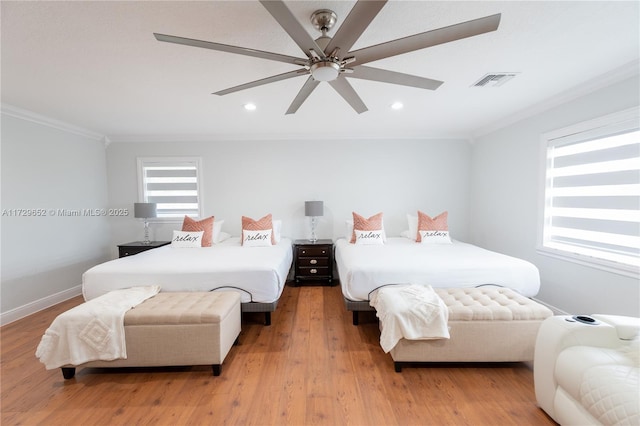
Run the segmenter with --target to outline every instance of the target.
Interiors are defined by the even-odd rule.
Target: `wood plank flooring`
[[[239,345],[232,348],[223,365],[221,376],[212,377],[210,366],[122,369],[78,369],[74,379],[63,380],[60,370],[47,371],[34,355],[42,334],[58,314],[82,302],[80,296],[1,328],[1,425],[126,425],[139,424],[162,425],[407,425],[552,425],[556,424],[535,404],[532,369],[524,363],[490,364],[435,364],[429,367],[405,368],[397,374],[390,356],[380,349],[376,317],[363,315],[360,326],[352,326],[350,313],[345,310],[339,287],[287,286],[269,327],[262,325],[263,315],[245,313]]]

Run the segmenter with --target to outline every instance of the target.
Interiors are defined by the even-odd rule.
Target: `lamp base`
[[[144,222],[144,239],[142,243],[145,245],[151,245],[152,242],[150,241],[149,236],[149,223],[146,219]]]
[[[313,216],[311,218],[311,235],[309,241],[315,243],[318,239],[316,233],[317,217]]]

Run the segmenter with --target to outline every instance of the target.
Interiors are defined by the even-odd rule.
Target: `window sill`
[[[547,247],[539,247],[535,250],[538,254],[566,261],[616,274],[638,279],[640,276],[640,268],[629,265],[598,259],[583,255],[564,251]]]

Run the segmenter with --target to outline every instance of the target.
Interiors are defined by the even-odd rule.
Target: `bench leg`
[[[76,371],[75,367],[63,367],[61,368],[64,379],[72,379],[75,375],[75,371]]]
[[[401,362],[394,362],[394,368],[396,373],[400,373],[402,370],[402,366]]]
[[[271,312],[265,312],[265,324],[266,326],[270,326],[271,324]]]
[[[219,376],[221,373],[221,365],[219,364],[214,364],[216,365],[212,365],[213,375],[215,376]]]
[[[359,323],[359,318],[358,311],[352,311],[353,320],[352,318],[353,325],[357,326]]]

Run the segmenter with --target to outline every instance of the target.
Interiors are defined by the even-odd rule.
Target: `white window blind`
[[[580,259],[637,273],[640,262],[640,133],[637,113],[636,109],[616,114],[556,132],[545,138],[546,158],[542,247],[571,255]]]
[[[199,176],[200,170],[200,158],[139,158],[138,162],[140,193],[141,201],[157,203],[157,218],[181,218],[187,215],[191,217],[200,217],[201,200]]]

